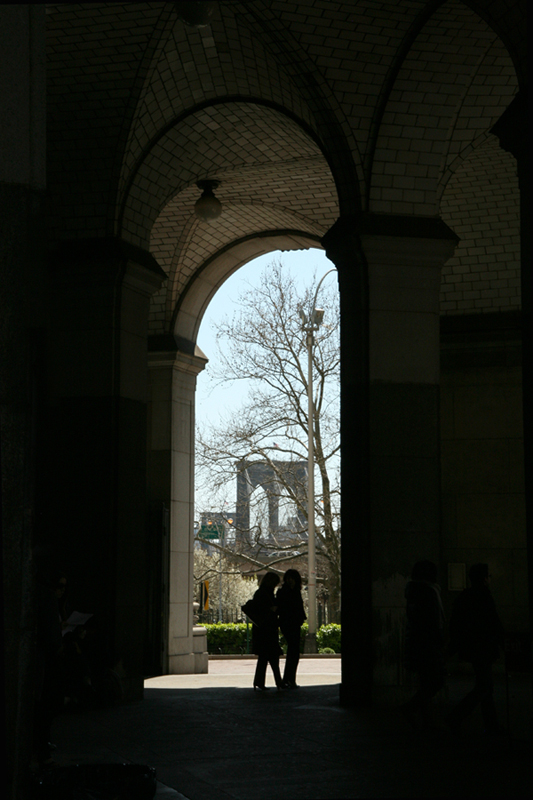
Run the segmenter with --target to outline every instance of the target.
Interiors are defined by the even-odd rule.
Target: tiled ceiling
[[[203,262],[232,242],[273,228],[322,236],[341,213],[443,214],[450,220],[461,216],[461,176],[480,165],[489,151],[488,132],[515,95],[525,74],[525,2],[492,2],[364,0],[358,2],[253,0],[245,2],[218,2],[209,26],[195,29],[180,20],[173,3],[97,3],[48,5],[47,23],[49,236],[52,242],[61,239],[116,235],[152,251],[170,278],[155,302],[163,331],[169,325],[179,294]],[[221,181],[217,194],[225,210],[215,231],[207,232],[193,215],[197,180],[208,177]],[[511,187],[509,157],[489,158],[492,185]],[[462,310],[449,306],[447,314]]]

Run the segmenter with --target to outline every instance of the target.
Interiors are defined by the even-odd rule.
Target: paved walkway
[[[54,722],[54,738],[58,746],[55,757],[61,764],[125,762],[145,764],[156,768],[158,781],[157,800],[350,800],[354,798],[474,798],[479,797],[528,798],[532,795],[531,742],[527,737],[531,711],[531,686],[529,680],[516,681],[510,686],[511,736],[495,739],[483,735],[479,716],[473,715],[463,736],[455,740],[436,718],[436,728],[422,734],[413,732],[396,710],[353,711],[339,707],[340,659],[301,659],[298,677],[300,688],[294,691],[257,693],[252,692],[253,659],[211,659],[208,675],[161,676],[146,680],[144,701],[63,716]],[[468,688],[468,678],[449,680],[452,701]],[[499,681],[497,696],[502,721],[506,722],[506,695],[504,682]]]
[[[256,664],[255,658],[227,658],[214,656],[209,662],[209,671],[207,675],[171,675],[152,678],[145,681],[145,689],[161,688],[176,689],[218,687],[250,688],[253,684],[253,680]],[[298,669],[298,683],[301,687],[305,686],[339,684],[341,680],[341,661],[340,657],[324,658],[314,658],[302,657]],[[275,688],[275,683],[270,669],[268,667],[266,685]]]

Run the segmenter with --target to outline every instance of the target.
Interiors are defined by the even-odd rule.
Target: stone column
[[[164,656],[163,671],[173,674],[206,673],[208,668],[205,629],[193,625],[194,580],[193,576],[194,520],[194,424],[196,377],[208,361],[192,344],[187,352],[178,349],[173,337],[153,337],[150,344],[149,364],[150,370],[149,458],[149,483],[150,503],[163,505],[170,510],[169,541],[161,543],[167,552],[162,553],[163,609],[163,629],[161,633]]]
[[[32,743],[35,653],[33,648],[35,619],[32,613],[32,546],[38,512],[39,494],[37,456],[40,446],[41,423],[40,408],[44,386],[43,331],[46,308],[46,276],[42,242],[42,213],[45,183],[46,138],[45,119],[45,5],[20,3],[0,5],[0,99],[2,111],[0,135],[0,438],[2,559],[5,741],[6,770],[4,774],[5,796],[11,800],[22,797],[28,777]]]
[[[522,337],[522,376],[524,455],[525,500],[526,508],[526,538],[528,569],[529,606],[529,618],[530,632],[533,639],[533,493],[530,489],[533,485],[533,272],[531,263],[530,242],[531,227],[529,154],[531,147],[528,137],[529,113],[526,90],[517,95],[493,128],[491,132],[498,137],[501,147],[512,154],[516,160],[520,194],[521,297]],[[533,719],[530,726],[533,732]]]
[[[326,252],[338,269],[341,299],[341,315],[342,575],[343,672],[340,701],[349,705],[396,697],[402,681],[402,641],[405,602],[403,592],[414,561],[426,558],[439,562],[440,538],[440,477],[438,407],[439,354],[439,295],[441,267],[452,254],[458,238],[438,219],[407,218],[366,214],[354,220],[340,219],[323,240]]]
[[[52,298],[49,343],[49,379],[50,395],[48,455],[49,506],[47,510],[48,540],[55,545],[57,562],[66,570],[75,610],[92,612],[97,653],[103,667],[112,667],[118,673],[126,697],[142,697],[147,593],[146,554],[147,547],[146,482],[147,328],[150,297],[166,276],[149,253],[114,238],[67,243],[50,256]]]

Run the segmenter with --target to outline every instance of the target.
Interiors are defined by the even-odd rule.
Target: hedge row
[[[245,623],[216,623],[203,625],[207,631],[208,652],[212,654],[245,654],[251,651],[251,642],[252,626]],[[324,651],[328,652],[341,653],[341,626],[337,624],[322,625],[317,632],[317,648],[319,653]],[[301,630],[300,649],[303,653],[305,637],[308,631],[308,626],[305,622]],[[280,644],[285,653],[286,649],[285,640],[280,632]]]

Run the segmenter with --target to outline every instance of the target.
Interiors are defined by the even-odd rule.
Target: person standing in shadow
[[[443,686],[445,678],[444,643],[444,612],[437,579],[437,567],[433,562],[425,560],[416,563],[412,570],[411,579],[407,584],[405,589],[407,622],[406,627],[405,656],[406,668],[418,675],[418,689],[412,698],[402,706],[402,713],[415,728],[427,727],[430,723],[431,700]]]
[[[62,711],[64,686],[63,644],[58,604],[63,588],[63,575],[49,566],[44,556],[36,551],[35,558],[37,565],[35,581],[36,610],[35,649],[35,700],[33,726],[33,738],[34,754],[41,767],[56,766],[50,752],[55,748],[51,743],[51,728],[53,720]]]
[[[306,618],[301,593],[301,587],[302,583],[300,573],[295,569],[290,569],[285,572],[282,585],[276,593],[276,602],[278,609],[279,626],[287,644],[287,652],[283,677],[283,687],[292,689],[297,688],[296,676],[300,655],[300,637],[301,627]]]
[[[455,707],[448,716],[447,723],[453,733],[459,733],[462,721],[480,704],[486,734],[502,734],[503,730],[498,723],[497,714],[493,694],[493,684],[492,665],[497,659],[504,640],[504,631],[489,586],[490,578],[487,564],[477,563],[469,569],[470,588],[464,590],[455,601],[450,620],[450,634],[449,655],[458,654],[460,659],[472,663],[475,679],[474,687]]]
[[[252,651],[258,656],[253,685],[255,691],[265,691],[269,688],[265,686],[267,664],[270,664],[278,690],[282,688],[282,682],[279,664],[279,659],[282,652],[279,643],[277,608],[274,591],[281,579],[273,572],[267,572],[263,577],[259,587],[254,595],[252,603],[253,610],[252,623]]]

